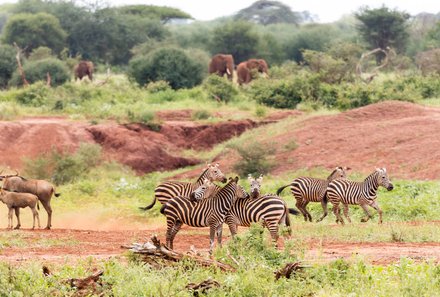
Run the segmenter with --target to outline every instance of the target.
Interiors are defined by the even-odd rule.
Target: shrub
[[[275,149],[271,146],[267,144],[263,144],[256,142],[252,142],[239,146],[238,144],[232,147],[237,151],[241,158],[233,167],[236,172],[242,177],[245,177],[249,174],[257,175],[261,174],[265,174],[269,172],[273,167],[273,162],[267,158],[275,153]]]
[[[27,62],[23,67],[26,77],[29,83],[34,83],[38,81],[47,81],[47,74],[49,73],[51,80],[51,84],[55,86],[60,85],[64,83],[70,79],[70,72],[65,63],[60,60],[53,58],[47,58],[42,60],[32,61]],[[21,77],[18,71],[15,71],[9,83],[13,86],[19,86],[23,84]]]
[[[132,122],[141,123],[145,125],[150,129],[154,131],[160,131],[161,127],[160,123],[155,119],[155,113],[151,111],[145,110],[147,111],[136,111],[128,110],[127,113],[128,120]]]
[[[4,88],[7,86],[8,82],[11,78],[13,73],[17,67],[16,59],[15,57],[16,53],[13,47],[8,45],[0,45],[0,88]]]
[[[36,83],[31,85],[27,88],[22,89],[17,92],[14,97],[17,102],[21,104],[35,106],[40,106],[45,105],[46,102],[49,89],[43,82],[38,82]]]
[[[76,180],[85,174],[92,168],[97,166],[101,161],[101,148],[98,144],[82,143],[75,153],[62,153],[53,148],[51,152],[34,159],[24,158],[25,173],[33,178],[50,179],[58,185],[61,184],[65,184]]]
[[[195,120],[201,120],[208,119],[212,116],[210,112],[206,110],[196,110],[192,115],[192,119]]]
[[[145,87],[148,92],[151,93],[157,93],[162,91],[166,91],[170,89],[171,88],[169,82],[160,80],[161,81],[156,81],[147,83]]]
[[[433,74],[440,74],[440,48],[435,48],[437,49],[434,49],[418,53],[416,57],[416,63],[417,65],[424,75],[435,73]]]
[[[210,98],[225,102],[228,102],[234,99],[234,97],[238,95],[238,90],[234,86],[228,79],[224,77],[220,77],[214,74],[208,77],[203,83],[203,87],[208,93]]]
[[[54,57],[52,55],[52,51],[50,48],[42,46],[40,46],[32,51],[28,59],[28,61],[34,61],[41,60]]]
[[[143,85],[149,82],[163,80],[168,82],[173,89],[190,88],[200,83],[203,78],[203,72],[204,66],[197,62],[192,60],[183,50],[172,48],[160,48],[145,56],[140,56],[130,60],[128,74],[131,79],[135,80],[138,84]]]

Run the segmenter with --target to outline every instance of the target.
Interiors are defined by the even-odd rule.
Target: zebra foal
[[[387,173],[386,168],[378,168],[362,182],[356,182],[345,179],[340,179],[330,182],[327,189],[327,194],[328,200],[333,204],[333,212],[336,217],[336,223],[344,224],[344,221],[340,213],[339,204],[342,203],[344,208],[344,215],[351,224],[351,220],[348,213],[348,204],[356,205],[360,205],[363,209],[367,216],[360,221],[367,222],[372,217],[368,210],[368,206],[373,208],[379,213],[379,224],[382,224],[382,211],[378,205],[377,200],[377,192],[380,185],[390,191],[393,189],[393,185],[390,180]]]
[[[167,217],[167,228],[166,239],[167,245],[171,250],[173,247],[173,242],[176,235],[183,223],[193,227],[210,227],[210,253],[213,249],[215,236],[217,234],[218,244],[221,245],[222,237],[222,226],[226,216],[234,202],[238,198],[244,198],[248,195],[237,184],[239,177],[232,179],[210,199],[202,199],[197,202],[191,201],[190,199],[180,196],[175,197],[171,199],[162,207],[161,212]],[[200,191],[207,191],[210,187],[195,189],[191,196],[200,196]],[[213,187],[215,192],[215,187]]]
[[[203,184],[204,180],[207,179],[212,182],[219,181],[224,183],[228,182],[225,176],[219,168],[219,164],[212,165],[208,163],[207,167],[198,178],[195,183],[174,181],[169,181],[159,184],[155,189],[155,194],[153,202],[149,205],[144,207],[138,207],[142,210],[148,210],[152,208],[155,204],[158,199],[161,204],[165,204],[169,200],[174,197],[178,196],[189,197],[192,192],[196,189]]]
[[[300,177],[295,179],[289,184],[282,187],[277,190],[276,194],[280,195],[284,188],[289,187],[293,196],[296,200],[296,206],[303,215],[305,220],[312,222],[312,217],[306,208],[309,202],[320,202],[322,206],[324,213],[317,221],[318,222],[323,220],[328,215],[327,204],[327,198],[326,196],[327,188],[330,182],[337,179],[346,178],[346,171],[351,169],[348,167],[341,167],[339,166],[334,169],[332,173],[325,179],[327,180],[309,177]],[[293,212],[293,209],[289,210]]]
[[[251,223],[255,223],[262,222],[268,229],[273,240],[276,245],[278,238],[278,229],[280,223],[284,223],[288,228],[289,235],[291,235],[290,221],[288,213],[287,203],[278,196],[273,194],[269,194],[261,196],[260,191],[261,184],[263,177],[261,176],[257,179],[252,178],[252,176],[249,176],[251,198],[241,199],[236,199],[227,215],[225,221],[229,228],[232,236],[235,236],[237,232],[237,226],[241,226],[250,227]]]

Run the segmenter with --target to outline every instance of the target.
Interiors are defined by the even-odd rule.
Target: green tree
[[[191,15],[188,14],[176,8],[148,5],[129,5],[115,8],[119,13],[127,15],[133,15],[141,17],[147,19],[158,19],[164,24],[168,22],[173,19],[192,19]]]
[[[398,52],[403,52],[405,49],[409,35],[407,31],[407,22],[410,17],[409,14],[395,10],[391,10],[384,6],[377,9],[371,9],[367,7],[363,8],[357,13],[355,15],[359,21],[358,30],[365,41],[368,44],[373,48],[380,48],[385,49],[388,47],[394,48]],[[383,52],[376,55],[376,61],[379,65],[384,57]]]
[[[301,21],[301,15],[297,13],[292,11],[290,7],[280,2],[276,1],[261,0],[257,1],[250,6],[246,8],[239,11],[235,16],[235,20],[243,20],[250,21],[265,25],[279,23],[284,23],[299,24]]]
[[[48,13],[26,14],[23,13],[15,15],[9,18],[3,30],[3,39],[5,43],[12,44],[16,42],[20,47],[25,49],[26,54],[28,54],[34,49],[41,46],[45,46],[52,49],[54,52],[59,53],[64,47],[67,34],[61,27],[59,20],[54,16]]]
[[[138,84],[142,85],[154,81],[167,81],[173,89],[185,88],[189,88],[202,82],[205,65],[193,59],[182,50],[174,48],[160,48],[145,56],[134,57],[130,62],[128,73],[129,77],[135,80]]]
[[[27,79],[29,83],[34,83],[38,81],[46,81],[48,72],[51,77],[51,84],[56,86],[64,83],[71,78],[70,70],[67,67],[64,62],[55,58],[47,58],[40,60],[34,61],[30,61],[24,64],[23,69],[26,75],[26,79]],[[17,86],[22,85],[21,75],[17,72],[19,71],[15,71],[9,83],[10,85]]]
[[[438,22],[437,22],[436,26],[432,28],[432,29],[428,31],[426,38],[424,42],[425,46],[425,48],[429,49],[440,48],[440,21]]]
[[[250,23],[242,21],[238,21],[236,22],[229,22],[214,29],[212,36],[211,47],[211,52],[214,54],[220,53],[231,54],[234,58],[236,64],[255,56],[258,51],[259,37],[258,33],[254,29],[253,25]]]
[[[0,45],[0,87],[3,88],[7,86],[8,82],[12,76],[13,72],[16,70],[17,66],[16,57],[15,59],[16,52],[12,46],[6,45]]]

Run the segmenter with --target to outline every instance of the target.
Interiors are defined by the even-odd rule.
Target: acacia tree
[[[221,53],[232,54],[233,57],[236,64],[255,56],[258,50],[259,36],[253,29],[253,25],[247,22],[241,21],[229,22],[214,29],[212,36],[211,47],[211,52],[214,54]]]
[[[17,14],[9,18],[3,30],[3,41],[6,43],[11,44],[15,43],[22,48],[24,48],[27,56],[34,49],[41,46],[45,46],[52,49],[54,52],[59,53],[64,47],[67,34],[61,27],[58,19],[53,15],[45,13],[29,14],[24,13],[22,14]]]
[[[407,22],[410,17],[409,13],[402,12],[395,10],[391,10],[384,6],[377,9],[371,9],[367,7],[362,8],[359,12],[355,14],[356,19],[359,20],[359,24],[357,28],[359,32],[365,41],[367,43],[373,48],[380,48],[385,50],[388,47],[392,47],[398,52],[404,51],[408,40],[409,35],[407,31]],[[379,52],[376,56],[376,61],[379,65],[384,57],[383,53]]]

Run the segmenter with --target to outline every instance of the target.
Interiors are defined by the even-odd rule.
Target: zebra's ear
[[[351,167],[344,167],[343,169],[346,171],[348,171],[352,169]]]
[[[216,163],[215,166],[216,167],[218,168],[219,167],[219,163]]]
[[[260,176],[257,180],[259,184],[260,182],[260,185],[263,180],[263,176],[261,173]]]
[[[237,175],[235,178],[235,182],[237,183],[239,179],[239,177]]]
[[[252,181],[253,177],[252,179],[252,174],[248,174],[248,180],[251,181]]]
[[[381,169],[384,171],[382,172],[386,173],[387,171],[385,167]]]

